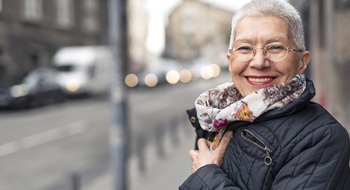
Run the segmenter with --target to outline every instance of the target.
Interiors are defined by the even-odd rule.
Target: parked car
[[[65,100],[65,95],[56,81],[57,73],[55,70],[47,68],[39,68],[29,72],[29,73],[22,76],[10,77],[5,78],[1,78],[2,80],[0,83],[0,107],[13,108],[28,108],[61,102]]]
[[[72,46],[68,47],[63,47],[56,52],[53,58],[53,63],[55,67],[58,72],[58,82],[62,89],[66,94],[70,96],[79,95],[91,95],[108,94],[111,86],[112,78],[112,73],[114,69],[114,64],[115,62],[111,50],[106,46]]]

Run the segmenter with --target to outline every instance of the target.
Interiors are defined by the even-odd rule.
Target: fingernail
[[[233,132],[232,131],[228,131],[227,133],[226,131],[226,136],[230,138],[234,137],[233,136]]]

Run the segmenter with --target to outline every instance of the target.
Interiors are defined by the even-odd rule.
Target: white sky
[[[209,3],[214,4],[223,8],[231,9],[232,10],[236,10],[238,9],[245,4],[251,1],[252,0],[200,0],[200,1]]]
[[[161,52],[163,50],[165,41],[165,28],[166,20],[171,10],[176,6],[182,2],[182,0],[161,0],[163,1],[157,0],[146,0],[146,8],[150,17],[149,24],[149,35],[146,42],[146,45],[149,51],[156,54]],[[246,3],[252,0],[200,0],[200,1],[214,4],[220,7],[234,10],[238,9]]]

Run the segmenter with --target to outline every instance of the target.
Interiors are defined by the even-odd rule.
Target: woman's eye
[[[240,46],[240,47],[236,49],[239,51],[249,51],[253,50],[253,48],[248,46]]]
[[[285,50],[286,48],[282,45],[270,45],[270,47],[269,45],[267,49],[269,50],[273,50],[271,51],[276,50]]]

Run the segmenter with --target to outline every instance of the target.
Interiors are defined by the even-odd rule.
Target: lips
[[[275,78],[276,77],[246,77],[246,78],[249,84],[250,83],[252,85],[267,85],[271,83],[272,83]]]

